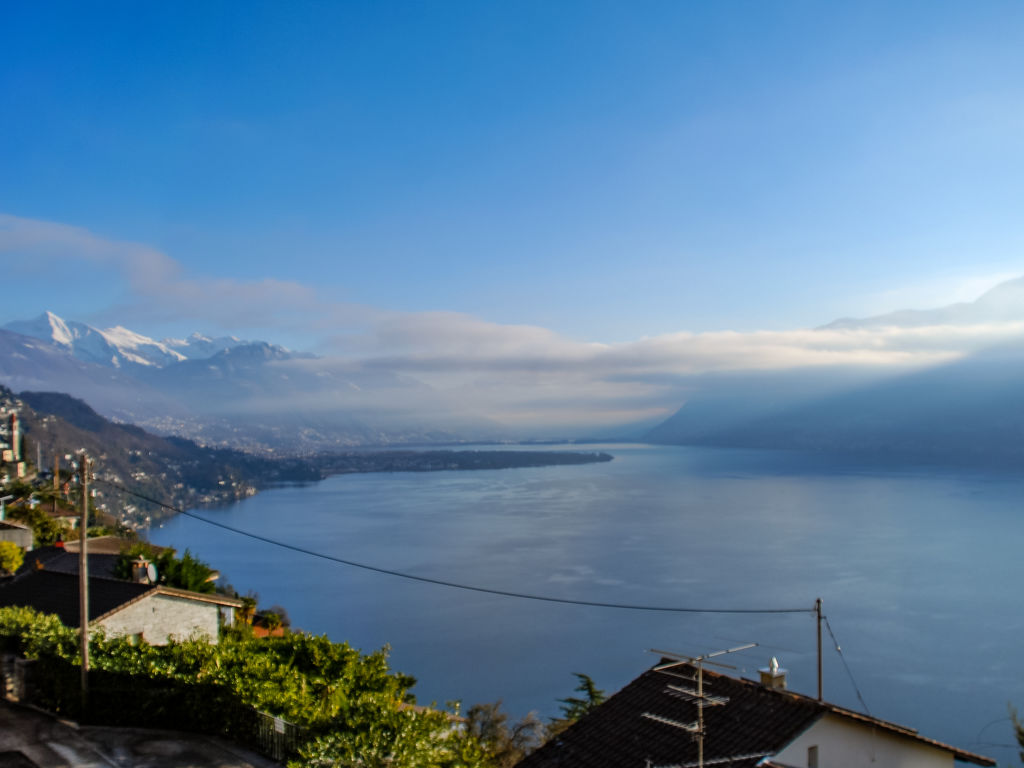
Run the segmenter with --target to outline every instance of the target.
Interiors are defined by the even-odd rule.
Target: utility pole
[[[52,510],[55,517],[57,513],[57,496],[59,492],[59,451],[55,446],[54,450],[53,473],[52,483],[53,491]]]
[[[81,667],[81,691],[83,714],[87,706],[88,694],[89,650],[88,575],[87,533],[88,523],[89,482],[88,459],[86,454],[83,450],[80,457],[81,507],[79,568],[80,604],[80,637],[82,662]]]
[[[817,629],[817,697],[819,701],[823,701],[823,680],[822,657],[822,598],[817,598],[815,602],[815,606]]]

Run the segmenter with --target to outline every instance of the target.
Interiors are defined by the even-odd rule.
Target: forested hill
[[[84,402],[60,393],[23,392],[16,398],[9,390],[1,389],[2,399],[21,402],[12,404],[19,410],[28,445],[26,458],[34,462],[39,455],[44,469],[52,469],[55,455],[66,468],[65,455],[86,451],[95,462],[97,479],[117,484],[170,505],[184,508],[229,502],[252,494],[261,488],[276,482],[317,480],[322,476],[316,468],[299,459],[270,460],[231,450],[204,448],[189,440],[154,435],[136,426],[111,422],[98,414]],[[133,497],[126,498],[101,482],[96,487],[99,502],[114,512],[129,509],[128,520],[137,522],[146,516],[161,517],[160,508]]]
[[[86,451],[96,465],[98,503],[127,522],[140,523],[148,516],[155,520],[172,513],[156,505],[119,493],[102,481],[116,484],[174,507],[185,508],[221,504],[249,496],[264,488],[283,483],[316,481],[339,473],[495,469],[588,463],[612,460],[609,454],[588,452],[505,450],[358,450],[312,456],[272,459],[228,449],[207,448],[182,438],[157,436],[136,426],[111,422],[80,400],[58,392],[24,392],[17,396],[0,386],[0,402],[20,412],[27,443],[26,458],[35,463],[38,452],[44,469],[51,469],[56,455],[66,469],[65,455]]]

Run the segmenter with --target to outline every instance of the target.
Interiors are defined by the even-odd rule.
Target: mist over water
[[[715,609],[806,608],[801,614],[735,614],[650,612],[563,605],[455,590],[344,566],[259,542],[179,515],[151,534],[153,542],[190,550],[216,567],[240,592],[257,591],[262,606],[285,605],[295,626],[369,651],[390,643],[393,668],[416,676],[418,700],[503,701],[510,712],[554,715],[575,684],[573,672],[585,672],[612,693],[656,661],[645,649],[658,648],[696,654],[756,641],[761,647],[732,656],[738,674],[750,677],[774,655],[789,672],[790,689],[816,695],[814,599],[820,596],[854,680],[873,715],[916,728],[924,735],[1007,761],[1017,758],[1005,707],[1011,701],[1024,706],[1024,669],[1019,658],[1024,626],[1021,595],[1024,479],[995,475],[855,468],[805,454],[633,445],[592,446],[616,455],[613,463],[509,470],[345,475],[308,486],[275,489],[223,509],[199,511],[210,519],[318,552],[413,574],[489,588],[581,600]],[[825,699],[861,710],[853,685],[825,632]]]

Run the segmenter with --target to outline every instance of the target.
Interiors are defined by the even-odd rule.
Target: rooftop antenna
[[[698,718],[697,723],[684,723],[647,712],[641,713],[643,717],[687,731],[695,736],[698,744],[698,755],[697,768],[704,768],[704,741],[705,731],[703,710],[707,706],[722,706],[730,700],[725,697],[709,695],[704,692],[703,668],[705,663],[728,669],[737,669],[731,665],[709,661],[709,659],[757,647],[758,643],[750,643],[737,647],[708,653],[697,656],[686,656],[672,652],[655,649],[649,651],[671,660],[654,667],[654,671],[666,674],[696,683],[696,689],[671,684],[667,685],[666,694],[697,704]],[[668,670],[682,665],[696,666],[697,674],[696,678],[686,677]]]

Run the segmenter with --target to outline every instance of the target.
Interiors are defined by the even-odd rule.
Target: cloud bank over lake
[[[941,309],[897,312],[874,318],[837,321],[821,327],[786,330],[677,332],[613,343],[573,339],[540,326],[502,323],[455,311],[404,312],[336,300],[314,285],[269,279],[250,281],[191,272],[174,258],[144,244],[115,241],[78,226],[0,215],[0,264],[23,275],[28,269],[73,278],[99,272],[119,289],[109,305],[93,313],[92,322],[107,320],[131,327],[204,330],[255,335],[268,331],[304,342],[300,348],[316,352],[318,357],[274,361],[283,376],[336,377],[344,386],[307,392],[302,404],[307,410],[360,408],[397,415],[416,412],[480,418],[522,429],[599,427],[655,419],[671,414],[707,377],[807,369],[854,370],[879,377],[946,363],[1024,338],[1024,292],[1021,280],[1007,281],[976,300]],[[260,411],[276,405],[255,399],[235,406]]]

